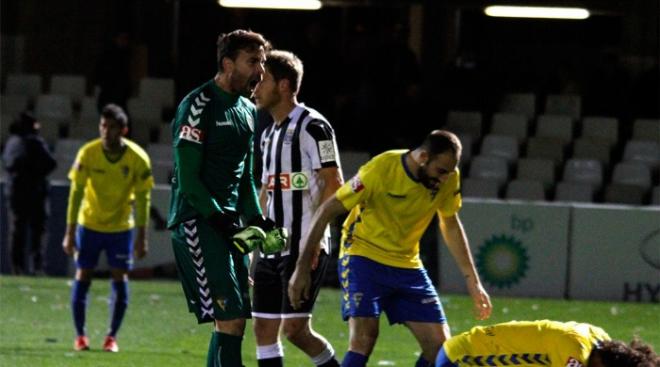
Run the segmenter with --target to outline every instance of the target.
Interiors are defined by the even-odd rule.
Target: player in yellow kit
[[[436,367],[481,366],[535,366],[562,367],[656,367],[660,361],[651,348],[640,341],[633,341],[629,347],[621,341],[611,341],[607,333],[601,328],[585,323],[543,320],[539,321],[515,321],[487,326],[479,326],[447,340],[443,345],[436,360]]]
[[[464,277],[479,319],[489,318],[492,308],[491,302],[479,279],[458,214],[461,205],[459,163],[462,147],[455,134],[442,130],[435,130],[414,150],[391,150],[377,156],[360,168],[359,173],[322,204],[314,217],[309,232],[301,245],[295,271],[289,283],[289,297],[295,309],[303,298],[308,298],[310,282],[310,271],[316,264],[319,251],[317,244],[327,223],[333,218],[350,210],[343,227],[342,246],[339,263],[339,271],[342,290],[342,317],[349,322],[349,350],[342,362],[343,367],[364,367],[377,339],[380,314],[385,312],[391,324],[405,324],[418,341],[422,352],[415,366],[428,366],[432,364],[443,341],[450,336],[449,327],[438,295],[419,257],[419,240],[434,217],[438,216],[443,237]]]
[[[115,338],[128,304],[128,273],[133,263],[133,251],[138,259],[147,253],[146,229],[151,190],[154,185],[149,158],[143,149],[133,142],[123,137],[127,131],[127,116],[120,106],[109,104],[102,111],[99,126],[100,137],[82,146],[68,175],[71,183],[67,213],[67,226],[62,246],[65,253],[75,258],[77,268],[71,296],[72,313],[77,334],[74,344],[74,350],[89,350],[89,342],[85,332],[85,317],[88,293],[93,273],[101,252],[105,251],[112,276],[111,289],[110,325],[103,347],[105,351],[116,352],[118,348]],[[133,241],[133,230],[136,226],[135,237]]]

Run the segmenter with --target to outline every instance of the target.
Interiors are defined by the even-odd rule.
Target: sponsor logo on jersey
[[[291,144],[291,143],[293,140],[294,133],[294,129],[288,129],[285,133],[283,140],[283,143],[286,144]]]
[[[129,174],[130,171],[128,166],[124,165],[122,167],[121,165],[121,170],[124,177],[127,178]]]
[[[569,357],[569,358],[566,363],[565,367],[582,367],[582,365],[579,361],[572,357]]]
[[[216,121],[216,125],[217,127],[224,126],[232,126],[232,122],[230,121]]]
[[[282,191],[297,190],[305,190],[309,189],[309,178],[307,173],[303,172],[293,172],[291,173],[281,173],[279,176],[281,188]],[[268,178],[267,190],[271,191],[275,189],[275,175],[269,175]]]
[[[179,138],[185,140],[193,142],[199,144],[201,144],[203,138],[203,134],[201,130],[187,125],[182,125],[180,129]]]
[[[363,190],[364,188],[364,186],[359,177],[359,175],[355,175],[351,180],[351,188],[354,193],[357,193]]]
[[[320,159],[321,163],[329,162],[336,160],[335,156],[335,152],[334,145],[332,140],[323,140],[318,142],[318,147],[320,154]]]

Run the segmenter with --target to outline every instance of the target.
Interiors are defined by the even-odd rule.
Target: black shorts
[[[302,317],[310,317],[329,262],[329,257],[323,250],[319,257],[318,266],[312,273],[312,285],[310,289],[310,299],[301,301],[301,309],[293,309],[289,300],[287,290],[289,280],[295,269],[296,258],[290,256],[284,256],[272,259],[259,257],[257,263],[254,276],[252,317],[257,317],[271,319]]]

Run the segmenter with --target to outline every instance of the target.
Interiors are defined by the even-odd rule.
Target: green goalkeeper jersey
[[[206,218],[215,212],[232,213],[239,213],[247,219],[261,213],[253,176],[253,140],[256,111],[255,106],[246,98],[225,92],[210,80],[186,96],[178,107],[172,126],[174,157],[174,175],[168,221],[168,227],[172,228],[181,222],[196,218]]]

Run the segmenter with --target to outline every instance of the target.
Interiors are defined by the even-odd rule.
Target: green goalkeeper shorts
[[[194,219],[178,224],[172,231],[172,242],[178,273],[187,301],[189,311],[195,314],[199,324],[216,320],[229,320],[241,318],[250,318],[251,312],[248,277],[249,257],[229,250],[229,240],[217,232],[205,221]]]

